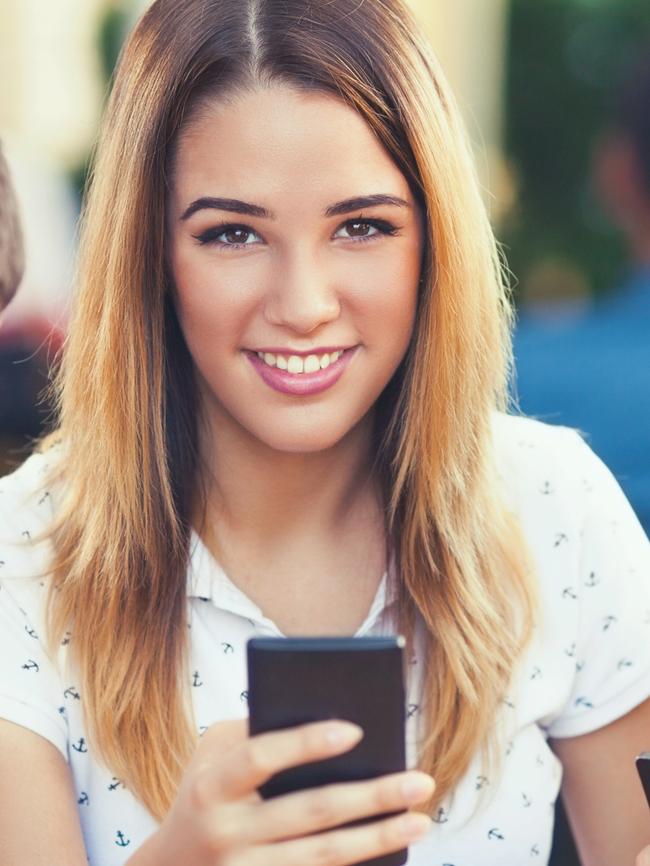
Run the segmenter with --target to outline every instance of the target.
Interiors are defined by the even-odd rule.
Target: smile
[[[244,353],[264,383],[274,390],[288,395],[303,397],[317,394],[330,388],[340,379],[356,352],[358,345],[347,349],[308,355],[303,357],[293,354],[285,354],[245,350]]]
[[[284,355],[278,354],[257,352],[258,357],[266,364],[271,367],[276,367],[281,370],[285,370],[292,374],[308,374],[327,369],[330,365],[335,363],[343,354],[343,349],[332,353],[327,353],[320,355],[311,354],[303,358],[297,355]]]

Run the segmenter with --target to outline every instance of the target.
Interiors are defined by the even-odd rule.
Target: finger
[[[229,862],[229,866],[347,866],[399,850],[422,838],[431,829],[431,818],[420,813],[408,813],[397,817],[389,818],[359,827],[332,831],[283,842],[249,848],[242,852],[241,863],[236,856]]]
[[[650,847],[647,847],[639,854],[635,862],[635,866],[650,866]]]
[[[340,754],[352,748],[363,736],[362,728],[351,723],[340,721],[327,721],[307,724],[284,730],[256,735],[239,744],[223,755],[216,756],[212,766],[205,766],[201,783],[203,796],[217,800],[237,799],[248,795],[281,770]]]
[[[248,737],[248,718],[244,717],[236,720],[229,720],[216,723],[206,729],[201,739],[202,749],[214,749],[218,755],[227,751],[245,741]]]
[[[386,776],[375,780],[334,784],[281,796],[255,806],[255,814],[248,811],[241,814],[241,831],[251,843],[264,843],[291,838],[341,826],[355,820],[405,810],[428,799],[433,793],[435,785],[431,777],[421,772],[414,771]]]

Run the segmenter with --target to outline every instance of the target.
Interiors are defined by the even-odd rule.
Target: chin
[[[274,451],[290,454],[306,454],[322,452],[334,448],[345,436],[348,430],[326,431],[321,429],[286,431],[288,430],[278,431],[276,435],[270,434],[267,429],[262,436],[257,437]]]

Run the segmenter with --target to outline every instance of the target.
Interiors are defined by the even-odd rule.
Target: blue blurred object
[[[544,420],[577,428],[585,434],[588,442],[618,479],[646,531],[650,535],[650,265],[632,275],[623,286],[602,300],[598,301],[578,318],[556,321],[541,319],[522,313],[515,336],[516,393],[522,412]]]

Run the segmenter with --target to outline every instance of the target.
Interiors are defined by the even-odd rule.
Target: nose
[[[335,286],[332,274],[312,256],[302,253],[295,253],[282,264],[278,263],[273,279],[273,285],[267,297],[265,308],[265,318],[271,324],[301,334],[308,334],[317,330],[321,326],[337,319],[340,314],[340,302],[339,293]]]

